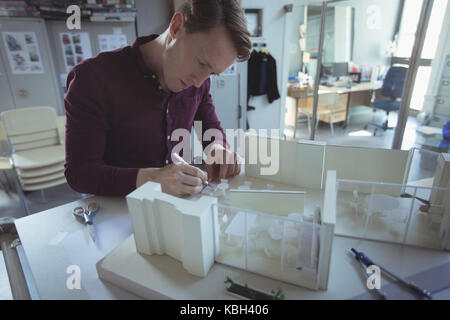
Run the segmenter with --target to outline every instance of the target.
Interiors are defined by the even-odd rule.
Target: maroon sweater
[[[67,79],[67,91],[64,101],[67,119],[66,126],[66,151],[65,174],[68,184],[77,192],[100,195],[124,196],[135,189],[138,169],[150,167],[161,167],[171,162],[171,150],[179,141],[170,141],[171,132],[179,127],[191,131],[194,121],[201,120],[203,132],[210,128],[218,128],[223,132],[209,93],[210,79],[206,80],[200,88],[190,87],[178,93],[168,93],[159,89],[159,83],[156,76],[146,65],[139,49],[140,45],[156,38],[156,34],[151,36],[138,38],[133,45],[109,52],[101,53],[95,57],[84,61],[71,70]]]

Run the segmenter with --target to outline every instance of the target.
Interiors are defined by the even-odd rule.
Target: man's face
[[[237,52],[226,29],[222,26],[207,32],[186,33],[182,21],[178,26],[171,24],[171,40],[163,55],[163,75],[166,86],[173,92],[178,92],[191,86],[200,87],[205,80],[212,74],[219,74],[226,70],[237,58]],[[184,20],[181,15],[177,19]]]

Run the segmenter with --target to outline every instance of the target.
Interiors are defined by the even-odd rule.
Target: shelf
[[[108,5],[104,4],[84,4],[83,6],[84,8],[95,9],[104,9],[102,8],[108,9],[112,8],[119,9],[135,9],[135,5],[131,4],[112,4]]]

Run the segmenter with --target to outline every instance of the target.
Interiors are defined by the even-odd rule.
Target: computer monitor
[[[338,81],[339,79],[339,77],[347,76],[348,74],[348,63],[346,62],[342,62],[340,63],[333,63],[333,77],[336,77]]]
[[[333,71],[332,73],[333,68],[332,64],[322,64],[321,73],[321,78],[323,78],[328,79],[331,75],[332,77]]]

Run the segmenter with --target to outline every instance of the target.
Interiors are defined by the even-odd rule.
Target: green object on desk
[[[242,285],[234,282],[231,278],[227,277],[225,281],[227,285],[226,290],[229,292],[251,300],[284,300],[285,296],[281,288],[278,288],[277,291],[273,290],[271,292],[272,295],[265,293],[249,287],[246,285]]]

